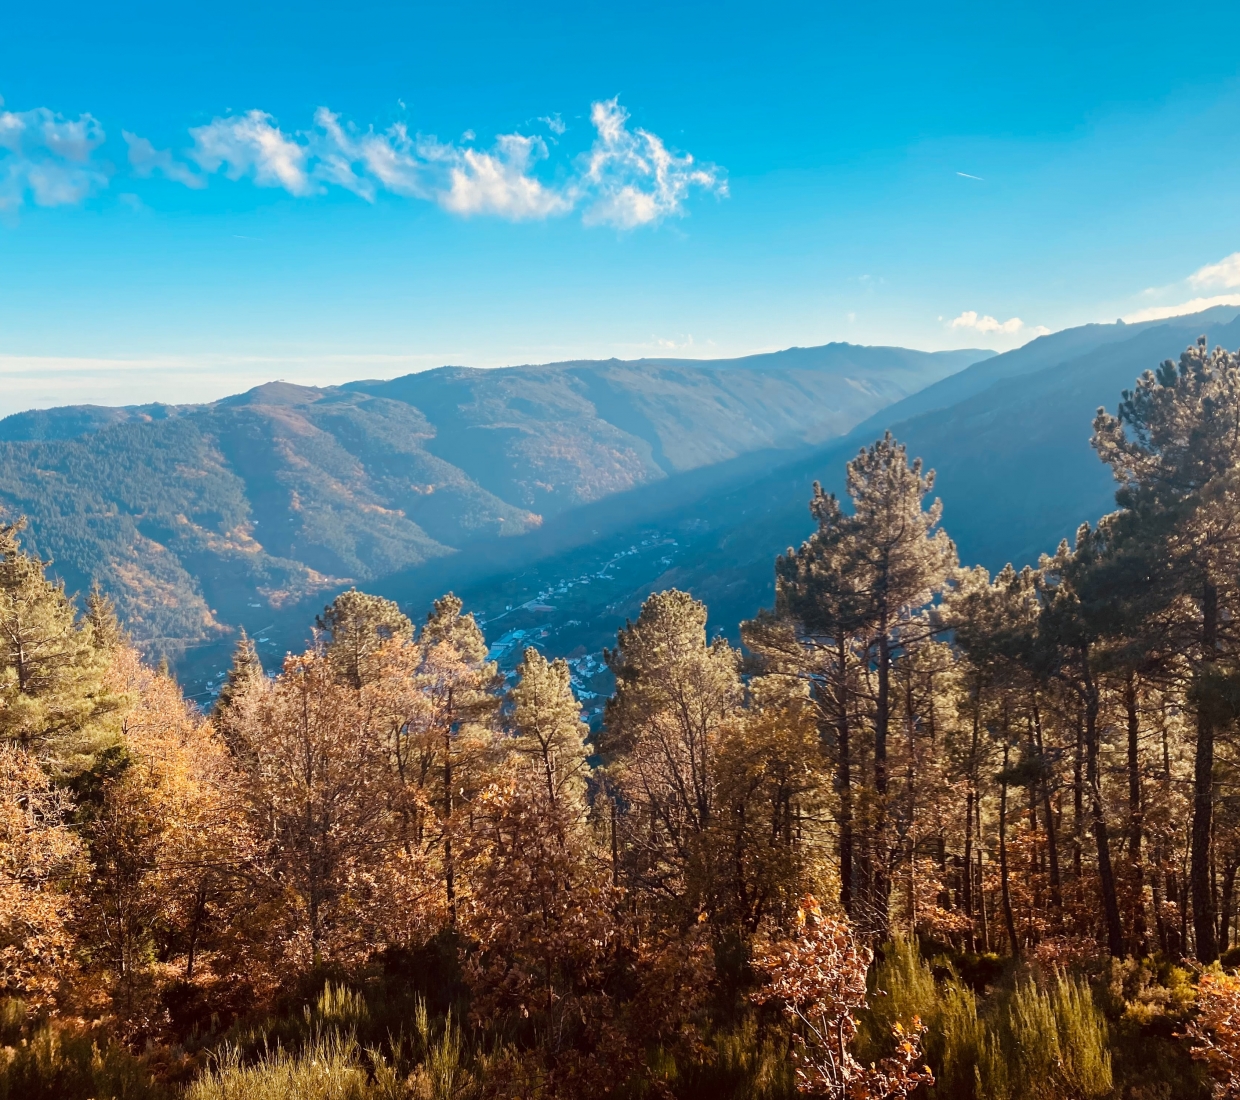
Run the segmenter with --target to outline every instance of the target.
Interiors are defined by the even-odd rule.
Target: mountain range
[[[445,561],[470,548],[513,544],[583,507],[708,470],[703,486],[727,477],[737,461],[763,469],[838,438],[876,412],[991,355],[984,351],[926,352],[833,344],[726,360],[583,361],[488,370],[447,367],[391,380],[318,388],[275,382],[207,405],[73,406],[20,413],[0,420],[0,506],[7,517],[27,516],[29,542],[75,591],[97,580],[112,594],[128,627],[148,652],[213,660],[242,624],[258,631],[341,588]]]
[[[1240,347],[1240,312],[1232,307],[1164,321],[1087,325],[1044,336],[1002,356],[978,351],[935,353],[836,344],[722,361],[579,362],[481,371],[450,367],[402,378],[317,389],[276,382],[207,406],[72,407],[19,414],[0,421],[0,502],[8,515],[26,514],[36,549],[51,556],[72,590],[97,578],[112,592],[128,625],[148,651],[168,653],[190,691],[207,700],[222,675],[237,627],[246,625],[268,664],[303,644],[315,613],[341,588],[353,583],[392,598],[419,618],[436,596],[454,589],[481,620],[497,660],[510,669],[527,643],[570,658],[577,690],[587,702],[608,688],[601,650],[649,592],[676,585],[708,602],[712,630],[735,637],[738,623],[772,601],[774,557],[812,532],[807,506],[813,480],[842,493],[845,463],[887,429],[936,472],[935,494],[944,501],[944,524],[966,564],[1028,563],[1113,507],[1113,482],[1089,446],[1092,416],[1138,377],[1206,333],[1212,343]]]

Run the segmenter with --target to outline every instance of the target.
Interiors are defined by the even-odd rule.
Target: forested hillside
[[[729,361],[582,362],[489,371],[446,368],[390,381],[318,389],[276,382],[208,406],[71,407],[16,414],[0,422],[0,507],[11,517],[26,516],[31,545],[50,558],[71,589],[85,591],[95,579],[106,586],[142,647],[176,657],[190,647],[233,638],[239,624],[262,628],[286,605],[450,554],[464,546],[528,532],[555,515],[625,490],[763,450],[805,447],[840,435],[880,408],[987,355],[983,352],[920,353],[897,349],[830,345]]]
[[[887,432],[847,461],[840,495],[813,487],[808,537],[771,561],[772,603],[738,624],[744,650],[710,634],[706,604],[674,586],[650,593],[602,655],[612,683],[594,729],[584,721],[579,664],[547,657],[540,632],[523,637],[508,676],[492,658],[495,643],[460,598],[446,593],[415,623],[394,601],[350,587],[321,610],[310,647],[268,667],[244,634],[210,715],[187,703],[168,670],[143,663],[101,589],[77,608],[10,524],[0,529],[0,1096],[65,1100],[414,1100],[617,1097],[885,1100],[1226,1100],[1236,1095],[1240,1048],[1240,754],[1240,358],[1201,340],[1141,374],[1081,425],[1096,463],[1112,477],[1114,501],[1026,567],[992,571],[961,556],[932,470]]]

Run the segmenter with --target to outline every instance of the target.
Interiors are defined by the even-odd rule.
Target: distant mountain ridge
[[[0,420],[0,506],[6,516],[27,515],[32,543],[75,590],[98,578],[114,595],[124,618],[147,649],[174,653],[229,637],[240,623],[260,629],[272,615],[326,592],[441,559],[464,547],[527,534],[558,515],[691,472],[821,446],[883,408],[991,354],[978,350],[939,353],[833,344],[726,360],[583,361],[489,370],[449,367],[386,381],[362,381],[322,389],[277,381],[207,405],[76,406],[20,413]]]

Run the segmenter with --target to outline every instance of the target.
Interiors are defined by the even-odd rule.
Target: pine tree
[[[1113,603],[1096,583],[1096,570],[1107,553],[1107,525],[1095,529],[1084,523],[1077,533],[1075,549],[1069,550],[1065,539],[1053,557],[1043,555],[1038,572],[1043,604],[1035,643],[1047,673],[1061,679],[1079,698],[1082,712],[1087,782],[1109,950],[1115,958],[1124,955],[1124,942],[1099,773],[1100,718],[1102,695],[1102,657],[1107,641],[1106,622]]]
[[[938,526],[942,508],[937,499],[927,510],[922,503],[933,487],[934,472],[923,474],[921,459],[909,463],[905,449],[889,433],[848,463],[846,484],[854,513],[845,517],[835,500],[816,488],[812,507],[820,529],[799,552],[789,552],[778,567],[781,608],[803,624],[803,633],[833,642],[838,652],[837,725],[841,746],[840,791],[851,792],[851,744],[846,693],[848,644],[859,648],[863,669],[873,668],[875,679],[872,710],[874,815],[867,855],[872,883],[867,901],[869,931],[880,939],[886,938],[889,916],[888,745],[893,707],[890,688],[892,660],[899,651],[930,635],[929,621],[918,614],[943,588],[956,562],[955,546]]]
[[[47,563],[21,548],[18,537],[25,520],[0,526],[0,736],[52,756],[57,767],[76,771],[87,764],[91,753],[114,734],[103,721],[120,702],[105,689],[102,679],[109,655],[94,645],[91,626],[79,623],[72,603],[61,584],[46,579]]]
[[[247,728],[242,709],[267,684],[255,643],[242,626],[230,667],[216,700],[212,715],[215,725],[234,756],[247,758],[252,752],[252,747],[246,745],[244,738]]]
[[[580,706],[572,692],[569,668],[563,658],[550,662],[535,648],[529,646],[517,668],[518,682],[508,694],[515,736],[511,749],[531,762],[545,781],[548,804],[554,814],[575,817],[583,813],[587,769],[585,740],[590,730],[580,717]]]
[[[87,597],[86,611],[84,618],[91,628],[91,642],[97,649],[108,651],[129,643],[128,636],[120,624],[113,601],[95,580]]]
[[[356,689],[375,676],[372,664],[376,653],[389,642],[410,640],[413,632],[411,622],[392,601],[351,588],[332,601],[316,621],[318,628],[327,635],[327,655],[342,679]]]
[[[495,756],[493,723],[501,701],[496,694],[502,682],[494,663],[487,660],[488,648],[479,626],[457,597],[449,594],[436,601],[413,645],[394,642],[375,652],[374,675],[360,690],[364,704],[374,707],[383,724],[393,783],[393,804],[398,818],[401,846],[412,857],[437,860],[440,868],[449,923],[455,924],[457,905],[457,862],[462,808],[468,816],[469,802],[489,781],[488,770]]]
[[[1240,358],[1221,349],[1210,352],[1203,337],[1175,363],[1169,360],[1139,379],[1134,390],[1125,391],[1116,416],[1099,409],[1092,444],[1120,482],[1115,499],[1126,514],[1119,531],[1128,551],[1146,562],[1145,588],[1160,595],[1164,606],[1181,605],[1178,625],[1193,666],[1196,735],[1190,879],[1197,958],[1210,963],[1218,954],[1214,897],[1210,881],[1215,749],[1220,674],[1234,673],[1235,615],[1220,615],[1220,608],[1237,609],[1236,578],[1240,570],[1240,448]]]
[[[790,548],[776,563],[776,598],[774,627],[780,622],[794,624],[798,653],[791,659],[814,684],[825,739],[833,735],[836,752],[836,781],[841,905],[850,917],[854,912],[853,722],[858,635],[865,623],[864,579],[860,569],[862,559],[855,544],[858,526],[852,517],[845,517],[834,494],[827,494],[815,481],[809,510],[817,523],[817,531],[797,550]],[[742,633],[747,645],[764,654],[769,665],[775,639],[758,618]]]
[[[739,654],[722,638],[707,643],[705,606],[684,592],[672,590],[648,597],[637,619],[620,630],[616,649],[604,654],[616,678],[616,691],[606,706],[603,754],[610,759],[608,774],[626,807],[618,822],[626,834],[631,882],[683,912],[694,912],[714,896],[714,872],[704,847],[715,810],[717,778],[716,754],[722,725],[740,706]]]

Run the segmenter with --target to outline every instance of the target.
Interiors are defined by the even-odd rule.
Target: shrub
[[[278,1048],[250,1064],[243,1063],[238,1048],[228,1047],[186,1092],[184,1100],[367,1100],[378,1095],[362,1063],[360,1048],[352,1037],[327,1034],[296,1055]]]
[[[21,1001],[11,1000],[0,1001],[0,1037],[6,1045],[0,1048],[0,1100],[165,1100],[167,1093],[151,1077],[144,1064],[118,1045],[94,1040],[89,1036],[53,1022],[31,1027]]]

